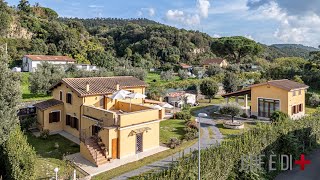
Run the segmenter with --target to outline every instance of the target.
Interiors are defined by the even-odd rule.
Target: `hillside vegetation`
[[[50,8],[44,7],[38,4],[31,5],[25,0],[21,0],[16,7],[10,7],[4,0],[0,0],[0,46],[5,43],[8,43],[8,52],[11,66],[17,65],[21,65],[21,59],[24,54],[30,54],[67,55],[76,59],[78,63],[91,63],[112,70],[114,66],[130,67],[128,66],[140,67],[145,69],[152,68],[167,67],[171,68],[181,61],[190,64],[198,64],[204,59],[210,57],[225,57],[231,62],[248,61],[252,63],[258,56],[272,61],[275,58],[291,56],[306,57],[308,49],[299,46],[292,48],[287,46],[283,47],[278,45],[268,46],[260,44],[258,45],[253,41],[243,37],[213,38],[206,34],[196,31],[190,31],[183,29],[179,29],[158,23],[154,21],[146,19],[128,19],[106,18],[87,19],[71,18],[59,18],[58,14]],[[243,54],[238,54],[244,50],[251,50]],[[229,42],[232,42],[232,46],[226,47]],[[229,48],[233,48],[232,52],[228,52]]]

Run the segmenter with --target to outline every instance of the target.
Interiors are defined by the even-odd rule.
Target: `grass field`
[[[49,179],[55,175],[53,169],[57,167],[59,168],[59,175],[66,175],[72,173],[74,168],[67,161],[63,160],[63,156],[66,155],[76,153],[80,151],[80,147],[76,144],[63,137],[59,135],[53,135],[49,136],[47,140],[35,137],[32,133],[27,133],[27,136],[29,144],[34,147],[35,150],[38,157],[37,162],[37,166],[36,171],[37,179]],[[57,143],[59,147],[55,147]]]
[[[182,139],[184,134],[185,134],[184,127],[185,129],[185,122],[184,120],[168,119],[170,120],[165,120],[160,122],[160,142],[163,143],[167,143],[170,138],[173,138]]]
[[[22,101],[27,101],[40,100],[44,100],[49,99],[52,97],[45,94],[34,94],[30,92],[29,87],[29,81],[30,73],[28,72],[24,72],[22,73],[21,74],[21,85],[22,97]]]

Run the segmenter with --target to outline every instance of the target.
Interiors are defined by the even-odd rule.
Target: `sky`
[[[102,17],[125,18],[146,18],[175,27],[202,31],[214,37],[231,36],[241,35],[265,44],[288,43],[302,44],[315,47],[320,46],[320,0],[221,0],[28,0],[33,5],[37,1],[40,5],[54,9],[62,17],[70,17],[89,18]],[[17,5],[19,0],[6,0],[11,5]]]

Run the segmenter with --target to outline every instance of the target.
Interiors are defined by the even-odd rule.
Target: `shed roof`
[[[34,104],[33,106],[41,110],[45,110],[49,108],[54,106],[63,104],[63,102],[55,99],[48,99],[50,100],[43,101],[39,103]]]
[[[72,58],[67,56],[59,56],[43,55],[25,55],[25,57],[27,57],[32,60],[37,61],[64,61],[73,62],[76,61]]]

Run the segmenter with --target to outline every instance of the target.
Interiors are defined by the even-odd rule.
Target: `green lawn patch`
[[[168,142],[170,138],[173,138],[182,139],[185,133],[185,129],[184,131],[185,126],[185,122],[184,120],[170,119],[169,120],[165,120],[160,122],[160,142],[165,144],[166,143]]]
[[[150,72],[150,74],[149,72],[146,78],[146,81],[148,84],[153,83],[167,83],[167,81],[161,80],[160,73],[154,73]],[[177,76],[173,76],[173,79],[169,81],[171,82],[174,81],[181,81],[179,77]]]
[[[46,140],[36,137],[30,133],[26,133],[29,144],[34,147],[35,150],[38,157],[37,161],[37,165],[36,174],[38,179],[48,179],[55,176],[53,169],[57,167],[59,168],[59,175],[64,175],[71,174],[74,168],[72,166],[70,162],[63,160],[63,156],[66,155],[76,153],[80,151],[80,146],[72,142],[60,135],[53,135],[49,136]],[[59,146],[57,149],[55,146],[56,142]]]

